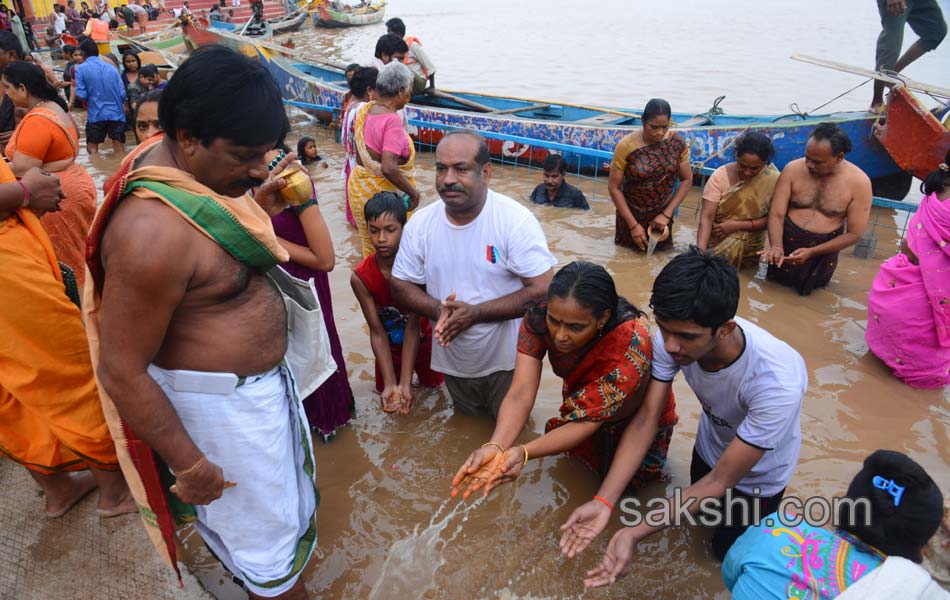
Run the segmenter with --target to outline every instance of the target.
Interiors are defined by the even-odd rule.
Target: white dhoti
[[[243,581],[249,590],[260,596],[273,597],[287,591],[293,586],[313,552],[316,542],[316,513],[319,497],[315,482],[315,465],[309,429],[303,407],[288,368],[280,366],[265,374],[246,378],[229,393],[209,393],[175,390],[176,372],[150,365],[148,371],[169,398],[190,437],[210,461],[222,467],[225,480],[236,483],[236,487],[225,489],[221,498],[207,505],[195,506],[197,530],[212,551],[232,574]]]

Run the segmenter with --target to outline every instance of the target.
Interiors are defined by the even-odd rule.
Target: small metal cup
[[[291,206],[298,206],[303,204],[310,200],[313,196],[313,189],[309,173],[304,169],[297,165],[292,165],[287,168],[276,175],[274,177],[284,179],[287,185],[280,190],[281,197]]]

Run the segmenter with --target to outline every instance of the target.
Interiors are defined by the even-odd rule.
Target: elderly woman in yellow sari
[[[413,79],[412,73],[404,64],[394,61],[381,68],[376,80],[377,100],[368,102],[359,108],[355,118],[353,131],[356,150],[357,163],[350,175],[347,185],[350,206],[359,231],[364,259],[374,252],[368,233],[363,209],[367,201],[380,191],[392,191],[403,194],[407,202],[407,209],[413,210],[419,205],[420,197],[414,182],[415,169],[414,165],[415,151],[414,144],[406,132],[400,111],[408,102]]]
[[[736,161],[719,167],[712,175],[704,188],[702,208],[697,235],[697,246],[704,250],[711,248],[714,254],[724,257],[738,269],[757,263],[759,252],[764,248],[770,200],[780,172],[770,162],[775,153],[769,136],[756,132],[750,132],[740,136],[734,144]]]

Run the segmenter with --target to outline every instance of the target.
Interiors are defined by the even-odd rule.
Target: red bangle
[[[601,496],[595,495],[592,499],[599,501],[608,507],[611,512],[613,511],[613,505]]]
[[[21,203],[20,208],[24,208],[28,207],[30,202],[31,196],[30,190],[22,180],[17,180],[17,182],[21,187],[23,191],[23,198]]]

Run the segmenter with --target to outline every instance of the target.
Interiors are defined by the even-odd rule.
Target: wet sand
[[[707,532],[699,529],[667,530],[641,544],[633,573],[610,590],[585,592],[581,581],[586,570],[596,565],[618,521],[579,558],[564,560],[557,551],[558,529],[573,509],[596,493],[597,478],[573,458],[553,457],[531,462],[521,478],[469,508],[447,499],[451,477],[468,453],[490,437],[491,421],[453,414],[446,392],[418,390],[415,410],[408,416],[385,415],[373,390],[373,361],[367,330],[347,279],[360,258],[355,231],[346,224],[342,204],[341,151],[326,128],[312,126],[305,114],[292,112],[293,136],[312,135],[330,167],[313,169],[322,207],[339,257],[331,278],[334,312],[356,401],[356,416],[330,444],[315,444],[321,498],[318,549],[304,576],[313,597],[602,597],[707,598],[726,597],[718,565],[707,553]],[[950,490],[950,391],[917,391],[903,385],[868,351],[864,340],[866,293],[881,261],[857,259],[846,251],[830,287],[803,299],[790,290],[741,274],[740,316],[755,321],[803,353],[811,381],[802,414],[803,446],[799,466],[787,492],[804,497],[841,495],[866,455],[881,447],[908,452],[926,468],[944,490]],[[605,181],[567,179],[588,192],[593,210],[584,212],[529,205],[526,197],[541,178],[541,171],[493,164],[492,188],[525,202],[542,223],[560,267],[577,258],[602,263],[613,274],[622,293],[646,311],[652,281],[671,254],[661,252],[650,259],[613,245],[614,209],[607,199]],[[667,480],[640,493],[642,502],[688,484],[689,461],[700,409],[693,395],[680,378],[675,382],[680,418],[670,450]],[[220,598],[242,598],[191,533],[185,540],[189,565]],[[560,382],[547,367],[524,439],[538,435],[560,404]],[[679,249],[694,240],[696,189],[680,211],[674,238]],[[420,152],[417,177],[425,203],[435,199],[432,153]],[[99,160],[100,169],[112,162]]]

